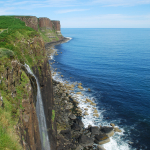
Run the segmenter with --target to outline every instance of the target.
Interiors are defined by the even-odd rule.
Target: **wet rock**
[[[79,139],[79,144],[83,146],[92,146],[94,142],[93,143],[93,139],[85,135],[81,135]]]
[[[98,113],[98,112],[95,108],[94,113]]]
[[[86,99],[86,101],[91,103],[92,101],[90,99]]]
[[[89,89],[88,87],[88,91],[91,91],[90,87]]]
[[[83,89],[83,87],[79,85],[78,87],[79,89]]]
[[[114,135],[114,132],[113,127],[109,127],[105,126],[101,128],[100,131],[104,133],[110,137]]]
[[[110,124],[113,128],[115,125],[114,123],[110,123]]]
[[[87,113],[87,110],[84,114],[85,116],[90,114]]]
[[[123,132],[117,127],[115,127],[114,130],[116,132]]]
[[[74,114],[70,114],[72,115],[69,115],[69,118],[73,120],[77,118],[76,117]]]
[[[82,95],[82,93],[80,92],[75,93],[78,94]]]
[[[98,145],[97,148],[97,150],[107,150],[105,148],[100,145]]]
[[[100,116],[97,114],[93,114],[93,116],[98,117]]]
[[[94,141],[95,143],[100,145],[110,142],[110,141],[109,137],[105,134],[104,133],[100,133],[100,134],[95,136],[95,140]]]

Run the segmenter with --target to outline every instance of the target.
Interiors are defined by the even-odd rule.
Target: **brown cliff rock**
[[[38,31],[38,18],[34,16],[17,16],[15,17],[25,22],[26,26],[28,26],[34,29],[34,30]]]
[[[39,27],[42,28],[44,27],[52,29],[53,25],[52,27],[52,23],[50,19],[45,17],[41,17],[40,19],[39,17]]]
[[[24,150],[29,150],[27,149],[34,150],[41,150],[41,144],[39,130],[38,122],[36,114],[36,110],[34,104],[35,99],[30,81],[28,79],[28,83],[25,83],[27,84],[23,86],[24,90],[24,91],[28,92],[28,95],[30,96],[27,97],[26,93],[22,93],[23,95],[23,99],[19,100],[11,106],[15,107],[14,108],[13,113],[16,113],[16,111],[21,104],[22,104],[22,109],[19,109],[19,121],[17,125],[13,127],[16,129],[16,133],[19,135],[20,139],[20,143],[21,143]],[[21,85],[21,76],[24,71],[20,68],[22,68],[20,62],[19,64],[16,60],[12,60],[11,62],[11,66],[7,67],[6,68],[6,69],[0,76],[6,79],[5,82],[6,87],[4,90],[11,94],[12,98],[15,100],[16,96],[19,94],[17,88],[19,88],[19,85]],[[11,116],[14,117],[15,117],[15,115]]]
[[[60,21],[52,20],[53,26],[56,31],[60,31]]]
[[[52,150],[56,150],[56,136],[57,134],[56,123],[55,119],[54,114],[51,113],[54,112],[54,104],[53,91],[52,80],[51,75],[50,68],[47,57],[42,64],[40,66],[40,73],[37,67],[39,64],[37,66],[33,67],[33,71],[35,75],[38,79],[39,83],[41,87],[41,92],[43,103],[45,115],[46,120],[47,124],[48,136],[49,136],[50,144]],[[42,62],[38,62],[40,63]]]

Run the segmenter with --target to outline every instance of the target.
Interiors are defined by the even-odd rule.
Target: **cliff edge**
[[[52,21],[47,18],[39,18],[32,16],[0,16],[0,150],[8,149],[21,150],[23,149],[28,150],[41,150],[41,143],[39,131],[39,126],[36,111],[36,102],[37,84],[35,78],[29,74],[27,72],[24,66],[26,64],[29,66],[39,81],[46,119],[48,133],[50,141],[50,146],[52,150],[56,149],[56,132],[55,112],[53,108],[54,101],[53,99],[52,80],[51,75],[50,68],[46,54],[45,43],[53,42],[62,40],[63,38],[60,31],[60,21]]]

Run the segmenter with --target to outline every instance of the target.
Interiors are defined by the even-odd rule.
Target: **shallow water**
[[[95,119],[93,116],[92,107],[88,110],[90,115],[82,119],[86,127],[88,124],[97,125],[108,125],[111,121],[122,129],[123,133],[116,133],[114,137],[112,138],[110,143],[103,145],[108,150],[117,150],[140,149],[144,150],[146,149],[150,149],[150,145],[149,141],[150,137],[150,41],[150,29],[62,29],[62,34],[66,37],[71,37],[72,39],[66,43],[55,46],[59,55],[53,57],[53,62],[55,59],[55,63],[51,66],[54,68],[58,68],[57,72],[61,72],[63,76],[63,80],[58,73],[54,78],[63,82],[66,80],[72,83],[76,81],[82,83],[85,89],[83,92],[84,96],[78,96],[79,106],[84,108],[88,105],[81,101],[87,97],[96,102],[100,117]],[[128,145],[128,142],[133,142],[133,144]],[[76,87],[75,92],[80,91]],[[91,92],[87,91],[90,87]]]

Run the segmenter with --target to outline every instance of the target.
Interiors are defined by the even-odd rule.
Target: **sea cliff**
[[[38,88],[39,88],[43,105],[49,142],[51,150],[67,150],[94,149],[105,150],[101,145],[110,141],[110,137],[116,132],[122,132],[112,124],[108,127],[95,127],[89,126],[88,128],[84,128],[84,124],[82,123],[81,118],[88,114],[85,109],[85,114],[78,106],[78,102],[75,97],[71,97],[70,93],[76,85],[81,91],[83,88],[81,83],[71,85],[67,83],[62,83],[58,82],[51,77],[55,75],[56,69],[53,73],[49,63],[49,59],[52,54],[58,55],[56,51],[53,49],[54,45],[59,44],[68,40],[61,35],[60,26],[60,21],[53,21],[48,18],[38,18],[34,16],[0,16],[0,136],[0,150],[8,149],[21,150],[41,150],[44,146],[45,135],[40,133],[41,126],[39,124],[38,116],[36,108]],[[89,103],[89,105],[97,105],[89,99],[86,99],[85,103]],[[32,74],[28,72],[26,66],[29,66]],[[98,117],[96,108],[94,111],[94,116]],[[80,92],[76,94],[82,94]]]
[[[32,71],[39,81],[46,119],[49,138],[51,142],[51,149],[56,149],[56,125],[54,115],[53,107],[54,102],[53,98],[52,81],[49,63],[46,55],[45,44],[51,42],[60,41],[64,38],[60,32],[60,21],[52,21],[47,18],[39,18],[32,16],[0,16],[0,135],[0,149],[13,149],[15,150],[22,149],[41,150],[41,143],[39,131],[39,126],[35,106],[36,108],[36,102],[37,84],[34,77],[28,74],[24,66],[25,64],[29,65]]]

